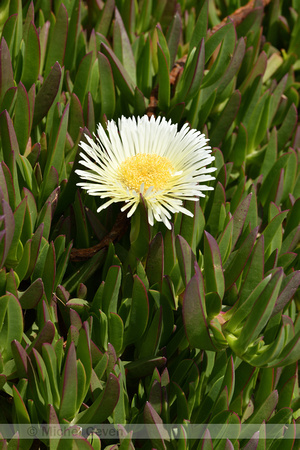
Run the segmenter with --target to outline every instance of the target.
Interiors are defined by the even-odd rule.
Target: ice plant
[[[136,209],[142,195],[147,207],[149,224],[153,225],[155,219],[162,222],[170,229],[171,213],[181,212],[192,217],[192,213],[183,206],[183,200],[191,200],[196,201],[203,195],[203,191],[214,189],[204,183],[215,178],[209,174],[217,169],[213,167],[206,168],[215,158],[210,155],[211,150],[204,135],[186,124],[178,131],[177,124],[173,124],[164,118],[150,118],[146,115],[140,118],[126,118],[122,116],[117,125],[114,121],[107,121],[107,132],[99,123],[95,143],[90,137],[86,136],[88,144],[81,141],[80,146],[84,151],[80,153],[82,158],[80,162],[88,170],[76,170],[77,174],[85,181],[77,183],[91,195],[110,199],[98,208],[98,212],[106,208],[111,204],[117,202],[126,202],[121,211],[128,210],[128,217],[132,216]]]

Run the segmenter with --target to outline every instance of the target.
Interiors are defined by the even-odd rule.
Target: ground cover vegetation
[[[28,448],[213,449],[299,449],[296,433],[300,405],[297,362],[300,354],[299,284],[300,186],[299,162],[300,130],[298,119],[300,76],[300,6],[297,0],[254,1],[247,5],[241,0],[164,0],[157,2],[149,0],[36,0],[3,0],[0,5],[0,227],[0,423],[5,424],[50,424],[58,428],[63,424],[117,424],[124,431],[124,424],[148,424],[158,431],[153,439],[135,439],[130,431],[112,441],[95,433],[67,440],[49,436],[42,439],[1,439],[1,448]],[[79,188],[79,142],[93,136],[99,122],[105,129],[107,120],[146,115],[165,118],[182,127],[186,122],[210,139],[216,179],[207,182],[214,189],[198,202],[187,200],[184,207],[193,213],[193,218],[181,212],[172,215],[170,230],[160,221],[150,225],[144,200],[130,219],[117,203],[97,213],[104,200]],[[236,433],[228,438],[224,427],[215,436],[208,430],[197,438],[190,436],[190,424],[234,424]],[[269,424],[288,424],[289,440],[280,434],[265,435]],[[178,424],[177,435],[161,431],[161,424]],[[249,438],[246,427],[255,424],[257,430]]]

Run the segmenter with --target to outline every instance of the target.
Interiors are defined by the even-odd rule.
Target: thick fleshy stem
[[[70,259],[74,262],[85,261],[93,257],[97,252],[106,247],[108,247],[111,242],[116,242],[120,240],[127,230],[131,220],[127,218],[127,212],[120,212],[117,217],[116,221],[113,227],[105,237],[97,244],[92,247],[79,249],[73,248],[71,252]]]

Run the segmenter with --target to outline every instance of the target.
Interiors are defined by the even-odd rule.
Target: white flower
[[[83,159],[79,162],[88,169],[75,171],[85,182],[77,183],[91,195],[110,199],[98,208],[98,212],[106,208],[111,204],[117,202],[126,202],[121,211],[128,210],[128,217],[132,216],[138,206],[142,194],[147,207],[149,224],[153,225],[155,219],[165,224],[170,229],[171,213],[181,212],[193,217],[191,212],[182,206],[184,200],[198,201],[199,197],[204,197],[203,191],[214,189],[204,183],[215,178],[209,174],[217,169],[205,167],[215,159],[211,154],[211,150],[204,135],[186,124],[178,131],[177,126],[164,118],[150,118],[146,115],[138,119],[121,117],[118,122],[118,127],[114,121],[108,121],[107,133],[99,123],[97,131],[96,142],[86,136],[89,145],[83,142],[79,144],[84,151],[79,154]]]

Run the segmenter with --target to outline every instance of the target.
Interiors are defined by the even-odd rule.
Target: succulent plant
[[[0,382],[1,448],[109,448],[206,449],[299,448],[296,433],[300,408],[298,374],[300,351],[299,288],[300,194],[299,150],[300,146],[299,104],[300,34],[300,8],[297,1],[207,1],[94,0],[4,1],[0,5]],[[183,207],[189,212],[172,214],[170,229],[157,220],[149,225],[147,205],[143,195],[134,215],[129,219],[117,203],[98,213],[105,200],[79,189],[80,142],[90,142],[99,123],[105,130],[109,121],[146,115],[165,118],[183,129],[186,123],[206,136],[213,151],[216,179],[206,182],[213,190],[198,201],[186,200]],[[47,435],[35,440],[20,433],[21,425],[74,429],[74,438]],[[80,425],[114,425],[121,435],[112,439],[93,431],[80,435]],[[154,438],[135,438],[135,426],[154,427]],[[288,427],[289,435],[269,434],[268,429],[274,424]],[[194,437],[192,425],[208,424]],[[215,424],[224,425],[215,436],[211,431]],[[228,438],[228,425],[235,427]],[[7,437],[8,425],[14,438]],[[178,425],[177,436],[171,430]]]

